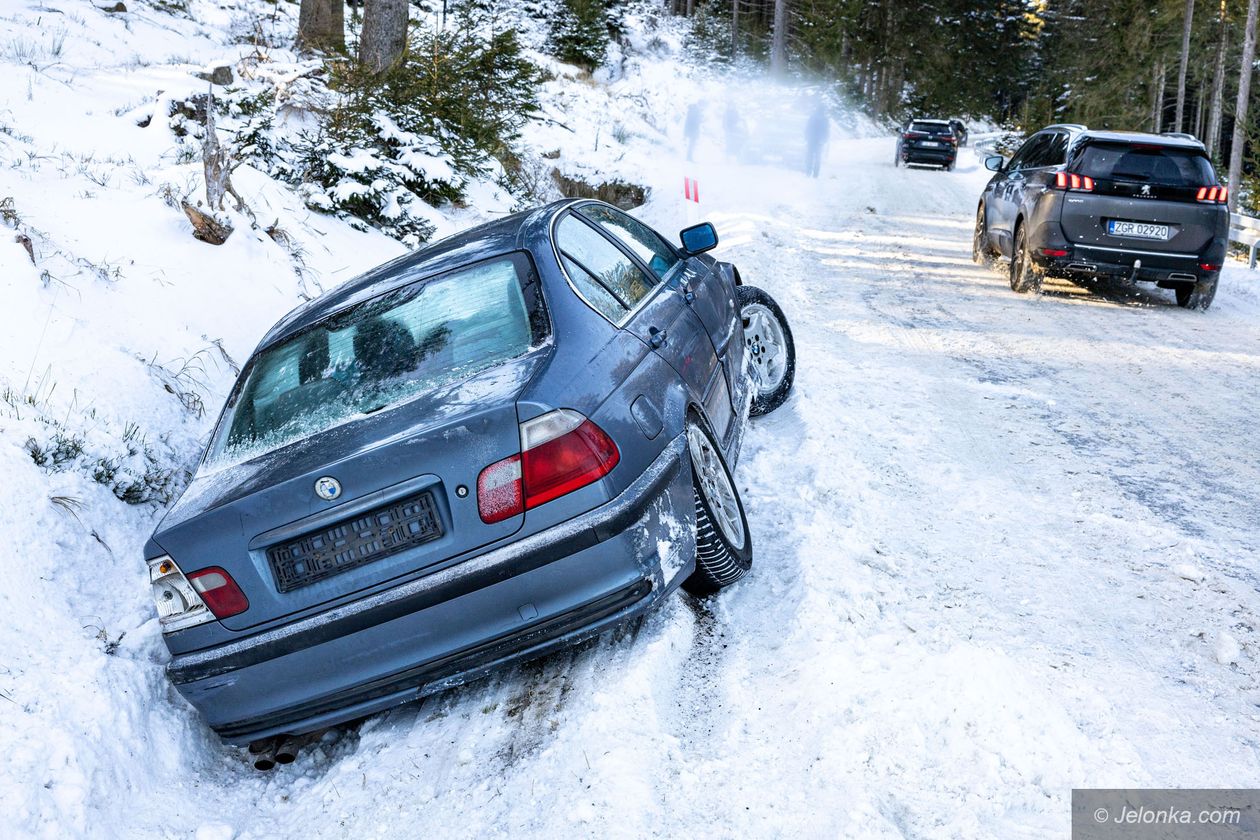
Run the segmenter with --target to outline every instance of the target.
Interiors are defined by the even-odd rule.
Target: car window
[[[1067,133],[1057,132],[1051,136],[1050,141],[1047,145],[1043,163],[1038,165],[1045,166],[1058,166],[1065,163],[1070,137]]]
[[[571,215],[565,215],[556,226],[556,244],[571,280],[591,305],[615,322],[635,307],[656,285],[655,280],[647,275],[619,248],[592,226]]]
[[[444,276],[410,285],[336,313],[302,333],[261,351],[249,365],[207,453],[207,465],[215,466],[249,459],[381,409],[402,403],[424,392],[523,355],[545,337],[545,319],[533,318],[522,279],[533,276],[523,255],[507,255]]]
[[[1095,179],[1129,181],[1174,186],[1198,186],[1215,184],[1216,177],[1208,158],[1189,150],[1151,145],[1092,143],[1084,147],[1074,169]]]
[[[587,205],[579,208],[576,212],[614,236],[629,250],[651,269],[658,278],[662,278],[680,261],[676,253],[656,232],[640,221],[614,208],[601,205]]]
[[[911,123],[910,131],[915,132],[943,135],[952,133],[951,127],[947,124],[922,121],[915,121]]]
[[[1011,169],[1027,169],[1047,165],[1041,162],[1046,156],[1047,148],[1051,140],[1051,135],[1045,134],[1038,134],[1033,137],[1020,149],[1012,163]]]

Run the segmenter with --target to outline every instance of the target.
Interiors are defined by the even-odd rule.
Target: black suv
[[[944,120],[915,119],[907,123],[898,139],[894,165],[907,164],[925,164],[937,166],[949,170],[953,169],[956,161],[958,138],[951,124]]]
[[[1174,289],[1180,307],[1207,309],[1213,300],[1228,241],[1227,189],[1220,185],[1203,145],[1191,136],[1091,130],[1079,125],[1052,125],[1031,136],[1008,162],[996,155],[986,158],[986,167],[996,172],[984,190],[978,207],[973,241],[973,256],[978,263],[1000,256],[1010,259],[1010,285],[1017,293],[1037,289],[1044,274],[1066,277],[1124,277]]]

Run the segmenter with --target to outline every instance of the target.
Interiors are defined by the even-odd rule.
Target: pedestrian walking
[[[808,119],[806,127],[806,174],[814,178],[819,177],[823,153],[829,140],[830,121],[825,105],[820,102]]]

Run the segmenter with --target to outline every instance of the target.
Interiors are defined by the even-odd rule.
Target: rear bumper
[[[1057,224],[1048,222],[1034,229],[1030,244],[1034,264],[1052,274],[1063,276],[1099,276],[1131,278],[1141,281],[1164,283],[1190,282],[1215,276],[1226,256],[1226,242],[1216,239],[1201,253],[1180,253],[1104,244],[1085,245],[1068,241]],[[1067,252],[1063,254],[1046,255],[1043,250]],[[1216,268],[1203,268],[1205,264]]]
[[[908,163],[920,163],[938,165],[947,165],[956,159],[956,150],[951,148],[928,149],[903,147],[902,152],[902,160]]]
[[[672,556],[663,556],[656,536],[665,518],[688,521],[692,502],[690,473],[683,466],[684,440],[674,440],[643,475],[614,500],[579,517],[434,574],[276,630],[214,648],[174,657],[167,668],[172,682],[224,740],[241,743],[280,734],[300,734],[345,722],[475,679],[491,671],[586,639],[650,610],[689,573],[694,563],[694,546],[675,542]]]

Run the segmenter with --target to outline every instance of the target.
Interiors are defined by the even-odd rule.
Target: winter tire
[[[1019,294],[1040,290],[1041,280],[1040,273],[1033,263],[1029,250],[1024,227],[1021,223],[1016,229],[1014,249],[1011,256],[1009,277],[1011,289]]]
[[[711,595],[740,579],[748,572],[752,563],[751,536],[743,506],[733,478],[720,451],[709,432],[694,417],[688,419],[686,431],[688,450],[692,466],[696,516],[696,570],[682,585],[688,592],[701,597]]]
[[[993,266],[993,256],[988,237],[985,216],[985,209],[982,204],[978,209],[973,234],[973,250],[972,257],[974,262],[985,267]]]
[[[796,360],[793,336],[784,313],[770,295],[757,287],[742,285],[737,287],[737,302],[740,307],[744,334],[746,361],[754,373],[753,396],[750,408],[750,416],[765,415],[779,407],[787,398],[793,386]]]
[[[1176,301],[1181,308],[1204,311],[1209,309],[1214,299],[1218,283],[1218,277],[1214,276],[1200,281],[1194,284],[1181,284],[1175,287]]]

